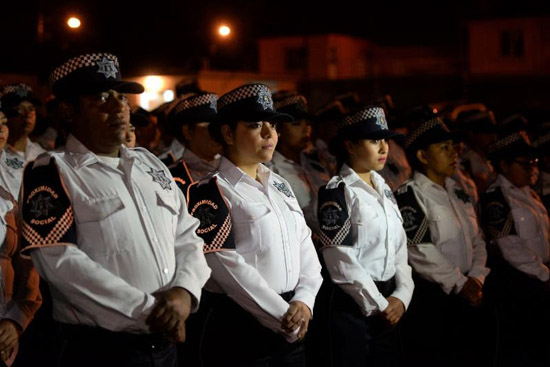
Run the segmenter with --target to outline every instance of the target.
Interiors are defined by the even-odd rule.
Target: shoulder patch
[[[22,200],[21,204],[22,222],[21,228],[22,240],[22,255],[28,256],[28,250],[40,247],[77,244],[76,231],[72,206],[55,163],[55,159],[51,157],[49,164],[37,167],[32,164],[27,165],[24,172],[22,188]]]
[[[194,182],[190,174],[187,166],[185,162],[181,159],[175,164],[169,167],[169,169],[178,188],[182,191],[185,196],[187,195],[188,187]]]
[[[234,250],[235,246],[234,237],[232,229],[232,221],[229,208],[226,203],[222,193],[218,186],[216,176],[207,182],[199,184],[195,183],[188,187],[188,207],[190,214],[200,220],[200,225],[197,230],[197,234],[203,239],[204,243],[203,253],[217,252],[223,250]]]
[[[493,190],[482,194],[480,198],[481,214],[481,222],[486,234],[489,238],[489,240],[496,240],[505,236],[517,234],[514,226],[514,222],[510,207],[504,196],[500,187],[498,187]]]
[[[399,187],[396,198],[403,220],[403,226],[407,235],[407,242],[408,246],[413,246],[422,243],[431,243],[431,234],[429,228],[429,223],[424,212],[420,206],[414,194],[414,189],[410,185]]]
[[[321,231],[319,237],[321,248],[332,246],[352,246],[351,230],[351,223],[345,199],[345,185],[342,181],[336,188],[329,189],[325,185],[319,189],[318,195],[319,201],[317,215]]]

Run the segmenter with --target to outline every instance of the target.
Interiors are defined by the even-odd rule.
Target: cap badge
[[[262,91],[258,94],[258,101],[262,106],[264,110],[273,110],[273,103],[268,92]]]
[[[114,61],[110,60],[105,57],[103,57],[103,59],[99,62],[96,64],[99,66],[98,73],[102,73],[105,77],[106,78],[116,78],[117,69],[114,63]]]

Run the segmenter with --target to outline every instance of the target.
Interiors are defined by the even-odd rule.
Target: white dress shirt
[[[223,156],[218,170],[215,174],[218,178],[218,184],[230,208],[236,250],[220,251],[206,254],[207,261],[212,270],[212,275],[206,286],[209,291],[226,294],[253,316],[264,326],[283,335],[290,342],[296,341],[296,333],[286,334],[281,327],[282,317],[289,308],[289,303],[279,295],[285,292],[294,291],[294,296],[291,301],[302,301],[313,311],[315,298],[322,282],[321,267],[311,239],[311,231],[306,225],[302,211],[288,182],[261,164],[258,168],[258,175],[260,182],[256,181]]]
[[[6,150],[0,150],[0,186],[12,195],[13,200],[17,200],[19,193],[25,161],[20,157]]]
[[[41,147],[38,143],[33,142],[27,137],[27,144],[25,152],[16,150],[12,146],[7,146],[6,150],[15,155],[21,158],[26,162],[32,161],[36,159],[42,153],[47,151]]]
[[[459,293],[468,277],[473,277],[484,283],[486,277],[490,271],[486,266],[487,255],[485,243],[478,222],[476,213],[471,199],[457,182],[447,176],[444,187],[440,186],[421,173],[415,172],[412,180],[406,185],[412,185],[417,201],[428,220],[432,243],[421,243],[409,246],[409,262],[416,272],[425,279],[439,284],[445,293]]]
[[[379,173],[384,178],[386,183],[392,191],[394,191],[411,177],[412,171],[407,159],[404,149],[392,139],[388,139],[389,149],[387,162],[384,167]]]
[[[306,151],[301,152],[301,162],[299,164],[285,157],[279,152],[275,151],[272,160],[268,166],[274,172],[285,178],[292,188],[300,207],[304,213],[308,226],[315,231],[317,227],[316,222],[316,215],[314,209],[314,205],[318,190],[330,180],[330,176],[328,170],[319,162],[315,162],[310,155],[316,152]]]
[[[176,287],[186,288],[194,299],[192,307],[196,310],[201,291],[210,273],[202,251],[203,241],[194,233],[200,222],[188,214],[184,197],[173,181],[168,169],[154,156],[143,148],[129,149],[121,146],[118,168],[111,159],[106,162],[90,151],[71,134],[64,149],[46,153],[34,163],[39,166],[47,164],[53,156],[74,213],[77,243],[52,243],[41,246],[31,243],[28,250],[41,276],[48,280],[53,300],[53,315],[56,320],[66,323],[96,326],[115,331],[147,333],[149,329],[144,322],[155,303],[153,293]]]
[[[527,186],[519,189],[503,176],[499,174],[487,192],[496,187],[500,187],[504,197],[510,207],[513,218],[516,234],[498,238],[497,243],[504,259],[514,267],[530,276],[535,277],[542,281],[547,281],[550,277],[550,272],[548,266],[550,259],[550,226],[547,212],[537,195]]]
[[[193,181],[198,181],[204,177],[209,173],[213,171],[218,167],[221,156],[217,154],[213,161],[208,162],[202,159],[188,149],[184,148],[183,153],[183,159],[186,164]]]
[[[395,276],[396,288],[391,296],[401,299],[406,309],[411,301],[414,285],[411,274],[411,269],[407,262],[407,238],[403,227],[400,213],[390,188],[378,173],[371,171],[371,176],[375,189],[363,181],[354,170],[344,163],[339,175],[332,178],[326,188],[336,188],[341,182],[345,182],[345,198],[348,212],[351,222],[351,231],[353,246],[329,246],[322,249],[323,257],[332,280],[354,299],[366,316],[383,311],[388,307],[388,301],[378,290],[374,281],[386,281]]]
[[[175,161],[173,162],[175,162],[182,158],[185,148],[184,146],[178,139],[174,138],[167,149],[158,155],[158,159],[164,160],[170,157]]]

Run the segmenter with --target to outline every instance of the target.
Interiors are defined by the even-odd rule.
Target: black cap
[[[217,94],[211,93],[200,93],[202,94],[193,95],[179,100],[170,112],[170,116],[169,117],[171,122],[177,125],[186,124],[197,122],[212,122],[216,120],[217,116],[216,102],[218,98]]]
[[[347,116],[338,123],[338,131],[337,136],[340,141],[348,139],[385,139],[402,135],[388,129],[388,125],[383,108],[375,106],[370,107],[365,107],[357,112]]]
[[[275,108],[278,112],[287,114],[292,116],[296,120],[300,120],[305,119],[310,120],[314,117],[307,112],[307,101],[304,96],[294,92],[282,91],[284,92],[278,92],[273,95],[274,105]]]
[[[17,106],[23,101],[27,101],[31,103],[36,106],[40,106],[41,104],[40,100],[39,100],[33,96],[32,89],[31,87],[23,83],[16,84],[11,84],[3,86],[0,90],[0,107],[7,117],[15,116],[18,114],[16,110]]]
[[[263,121],[276,122],[293,121],[292,116],[277,112],[274,107],[271,92],[267,86],[262,84],[248,84],[239,87],[221,96],[217,102],[218,117],[220,122],[229,121]]]
[[[144,127],[148,125],[149,123],[149,116],[151,113],[144,109],[140,107],[139,107],[133,112],[131,112],[130,119],[130,123],[135,126],[138,127]]]
[[[433,144],[448,140],[453,140],[455,141],[460,140],[461,135],[457,132],[450,131],[440,118],[435,117],[421,123],[421,124],[408,135],[405,144],[405,149],[408,154],[415,154],[420,149],[424,149],[430,145]]]
[[[537,139],[533,141],[533,146],[537,149],[539,154],[543,155],[550,156],[550,130],[547,130],[538,135]]]
[[[123,93],[138,94],[144,91],[143,86],[139,83],[121,80],[121,76],[119,64],[117,57],[108,53],[92,53],[82,55],[72,58],[54,70],[50,76],[50,83],[53,93],[59,98],[64,98],[76,95],[95,93],[108,90],[114,90]]]
[[[525,131],[520,131],[518,132],[507,132],[502,135],[493,143],[488,146],[487,150],[489,159],[496,161],[503,159],[512,159],[519,156],[536,156],[538,152],[536,148],[532,145],[528,136]]]
[[[320,121],[339,121],[346,116],[346,110],[340,101],[331,101],[325,105],[315,112],[315,120]]]
[[[496,133],[498,130],[495,120],[493,112],[488,110],[486,111],[473,110],[469,111],[466,111],[458,115],[456,123],[458,128],[462,130],[474,132],[489,133]]]

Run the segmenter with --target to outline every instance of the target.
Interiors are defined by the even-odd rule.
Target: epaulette
[[[500,187],[497,187],[482,194],[480,198],[481,214],[481,219],[482,225],[489,240],[496,240],[505,236],[518,234],[515,229],[513,216],[509,205],[504,196]]]
[[[325,185],[320,188],[318,194],[319,201],[317,215],[321,230],[319,237],[321,248],[332,246],[353,246],[351,234],[351,222],[348,211],[345,198],[345,183],[341,182],[336,188],[329,188]]]
[[[187,196],[188,187],[194,182],[190,174],[187,166],[183,159],[180,159],[178,162],[170,166],[169,169],[177,186],[182,191],[185,196]]]
[[[420,206],[414,192],[413,186],[406,183],[396,190],[396,198],[403,221],[403,226],[407,235],[407,246],[414,246],[421,243],[429,243],[432,241],[429,227],[429,223],[424,212]]]
[[[204,240],[204,253],[215,252],[225,250],[235,250],[235,243],[232,228],[232,222],[230,210],[217,183],[217,177],[214,177],[207,182],[201,181],[190,185],[188,191],[188,207],[189,213],[200,221],[200,225],[196,232]]]
[[[21,252],[23,256],[29,256],[29,250],[34,248],[64,245],[76,245],[77,241],[73,210],[70,200],[55,163],[55,158],[51,157],[47,165],[28,164],[25,168],[23,177],[21,207],[22,218],[21,231],[22,248]]]

